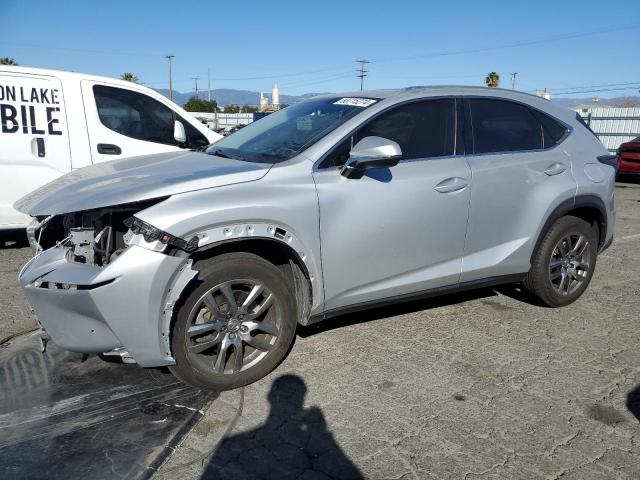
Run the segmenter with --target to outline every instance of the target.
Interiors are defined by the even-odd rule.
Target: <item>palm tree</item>
[[[18,64],[13,58],[7,57],[2,57],[4,58],[0,58],[0,65],[10,65],[17,66]]]
[[[123,80],[128,81],[135,83],[138,83],[139,80],[137,76],[136,77],[133,73],[127,72],[126,72],[122,74],[120,78]]]
[[[494,88],[498,87],[500,78],[498,74],[494,71],[491,72],[486,75],[485,79],[485,83],[487,87]]]

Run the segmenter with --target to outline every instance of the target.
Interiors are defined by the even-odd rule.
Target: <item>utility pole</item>
[[[192,77],[192,78],[195,82],[195,97],[198,98],[199,98],[198,91],[198,81],[200,77]]]
[[[208,89],[208,101],[211,102],[211,92],[210,75],[210,68],[208,68],[208,85],[207,83]]]
[[[364,83],[364,77],[366,77],[368,72],[365,69],[365,65],[369,63],[371,63],[367,60],[356,60],[357,63],[360,63],[360,68],[358,71],[357,69],[358,75],[356,76],[360,78],[360,91],[363,91]]]
[[[512,85],[512,89],[515,90],[516,81],[516,77],[518,74],[518,72],[514,72],[510,74],[511,76]]]
[[[168,59],[169,71],[169,98],[172,102],[172,58],[174,58],[174,55],[167,55],[164,57]]]

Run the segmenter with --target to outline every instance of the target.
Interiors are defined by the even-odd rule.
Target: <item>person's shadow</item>
[[[307,387],[300,377],[293,375],[284,375],[274,381],[268,397],[271,407],[269,415],[265,423],[259,428],[227,438],[219,447],[203,472],[202,479],[232,479],[236,480],[251,479],[325,479],[329,478],[342,479],[362,479],[362,475],[337,444],[332,434],[327,427],[322,411],[318,407],[303,408]]]

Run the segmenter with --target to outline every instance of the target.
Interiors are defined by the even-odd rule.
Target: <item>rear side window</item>
[[[474,153],[486,153],[535,150],[543,147],[543,134],[541,124],[526,106],[508,101],[489,99],[472,99],[469,101],[472,125]]]
[[[543,148],[550,148],[558,144],[563,139],[568,129],[561,123],[549,116],[539,111],[531,110],[542,126],[543,142]]]
[[[108,128],[125,136],[140,140],[173,145],[177,144],[174,138],[174,113],[171,109],[149,96],[129,90],[96,84],[93,89],[99,117],[102,124]]]
[[[368,136],[377,136],[392,140],[399,144],[402,152],[402,159],[415,159],[453,155],[455,144],[455,104],[454,99],[438,99],[421,101],[403,105],[390,109],[362,126],[350,137],[342,141],[322,163],[321,168],[343,165],[349,157],[350,150],[358,141]]]

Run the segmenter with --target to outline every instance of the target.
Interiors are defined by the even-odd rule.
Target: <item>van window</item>
[[[128,137],[140,140],[173,145],[177,145],[174,136],[174,112],[165,105],[146,95],[125,89],[101,85],[95,85],[93,89],[98,112],[101,123],[108,128]]]
[[[377,136],[392,140],[399,144],[402,152],[402,159],[414,159],[454,155],[455,121],[455,104],[454,99],[436,99],[415,102],[399,106],[381,114],[358,129],[354,135],[342,141],[322,163],[319,168],[343,165],[348,158],[351,148],[360,140],[368,136]]]
[[[185,120],[181,117],[177,118],[184,126],[187,139],[187,143],[189,148],[194,149],[199,149],[208,146],[211,142],[199,131],[190,123]]]
[[[504,100],[484,99],[471,99],[469,103],[472,123],[474,153],[484,153],[533,150],[543,148],[542,126],[527,106]]]

